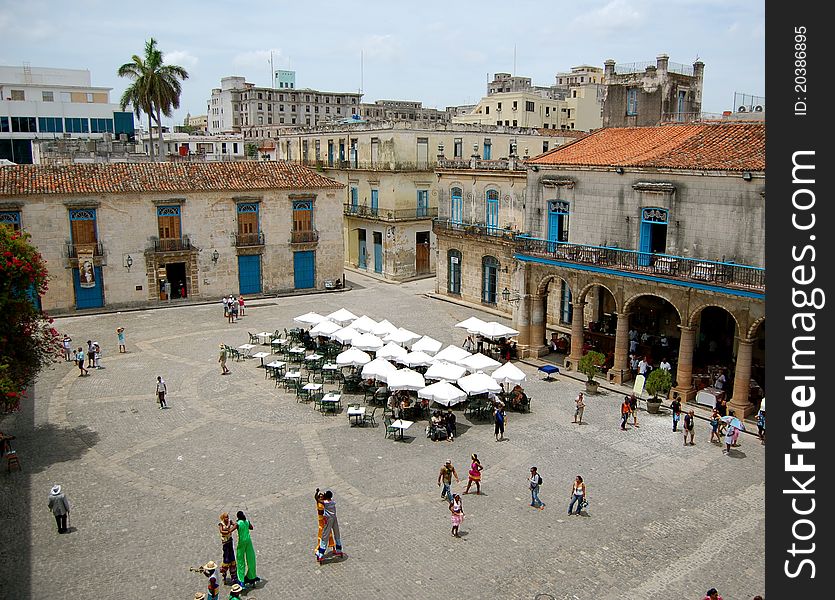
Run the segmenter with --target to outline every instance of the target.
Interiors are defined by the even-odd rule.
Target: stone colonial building
[[[713,385],[725,368],[726,390],[732,390],[731,406],[741,415],[751,410],[750,400],[764,384],[765,289],[764,254],[764,125],[760,123],[695,123],[653,127],[605,129],[527,161],[525,192],[515,191],[521,180],[514,164],[502,173],[438,169],[439,195],[443,200],[435,226],[439,249],[438,292],[512,315],[520,347],[527,355],[544,355],[549,331],[571,335],[570,351],[564,362],[570,370],[590,346],[608,355],[608,378],[620,384],[630,380],[629,349],[658,365],[663,358],[672,363],[676,395],[691,401],[699,389]]]
[[[568,132],[484,126],[399,122],[362,123],[280,130],[276,140],[277,158],[315,167],[344,185],[343,196],[345,255],[346,266],[390,281],[401,281],[435,273],[435,242],[431,220],[439,213],[435,169],[439,161],[449,161],[450,165],[469,165],[474,158],[486,169],[502,169],[511,154],[526,152],[535,155],[583,135],[579,132]]]
[[[323,289],[327,281],[341,278],[343,261],[341,184],[302,166],[285,163],[246,161],[230,163],[79,164],[53,167],[21,166],[0,168],[0,222],[29,232],[48,264],[50,275],[49,292],[41,300],[44,309],[56,313],[85,308],[142,306],[183,297],[217,298],[230,293],[248,295],[298,289]]]

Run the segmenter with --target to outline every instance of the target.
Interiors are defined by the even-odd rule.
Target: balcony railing
[[[264,232],[259,232],[257,233],[243,233],[236,234],[236,247],[249,246],[261,246],[265,244]]]
[[[509,159],[507,158],[493,159],[470,158],[472,159],[438,159],[436,168],[441,169],[471,170],[502,171],[514,170],[523,172],[527,169],[522,162],[522,159]]]
[[[71,243],[67,245],[67,257],[73,259],[77,259],[79,252],[83,253],[93,251],[93,256],[103,256],[103,248],[101,242],[94,242],[96,243],[76,244]]]
[[[319,241],[319,232],[316,230],[295,230],[291,232],[291,243],[295,244],[308,243],[314,243]]]
[[[378,160],[376,161],[357,161],[333,159],[332,164],[326,159],[321,159],[317,160],[308,158],[294,161],[302,165],[317,169],[326,168],[380,171],[432,171],[436,166],[435,160],[430,160],[419,162],[391,161]]]
[[[184,236],[179,238],[169,238],[154,240],[154,252],[164,252],[187,251],[192,249],[189,237]]]
[[[679,279],[696,283],[714,283],[724,287],[765,291],[765,269],[741,264],[644,252],[615,248],[550,241],[519,234],[515,239],[517,253],[573,263],[593,265],[619,270],[656,275],[662,277]]]
[[[489,226],[483,223],[475,223],[459,222],[448,219],[435,218],[433,221],[433,231],[437,234],[441,232],[456,232],[472,236],[481,237],[513,239],[518,232],[507,227]]]
[[[409,209],[388,209],[372,208],[365,205],[356,205],[348,203],[344,205],[343,213],[346,215],[388,221],[398,221],[422,219],[426,219],[436,217],[438,213],[438,207],[417,207]]]

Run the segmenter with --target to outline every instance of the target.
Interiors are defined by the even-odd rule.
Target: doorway
[[[166,281],[171,283],[171,298],[186,298],[188,294],[188,285],[186,275],[186,266],[184,262],[170,263],[165,265],[166,273]]]
[[[429,251],[430,247],[429,231],[425,232],[416,232],[416,258],[415,269],[417,275],[425,274],[430,272],[430,255]]]
[[[648,266],[652,258],[652,254],[664,254],[666,250],[666,240],[667,234],[668,212],[666,209],[658,208],[643,208],[642,213],[640,236],[638,262],[640,266]]]
[[[374,273],[383,273],[383,255],[382,236],[382,232],[375,232],[373,234],[374,260]]]

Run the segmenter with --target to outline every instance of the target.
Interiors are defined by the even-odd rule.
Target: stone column
[[[547,354],[548,350],[545,341],[547,314],[547,295],[530,295],[530,346],[531,356],[540,356]]]
[[[686,402],[696,397],[696,391],[692,383],[693,358],[695,342],[695,329],[692,327],[679,325],[680,333],[680,339],[676,377],[677,385],[672,391],[673,398],[677,398],[681,401]]]
[[[739,339],[737,352],[735,372],[733,396],[729,403],[729,409],[733,410],[740,419],[753,412],[754,408],[748,401],[750,385],[753,340]]]
[[[631,373],[628,362],[628,348],[629,344],[628,333],[628,325],[629,317],[628,313],[620,313],[617,315],[615,346],[613,367],[608,371],[608,378],[610,382],[621,384],[631,379]]]
[[[531,336],[530,313],[530,295],[527,294],[522,296],[518,304],[513,308],[512,327],[520,332],[517,338],[518,351],[521,357],[526,352],[530,345]]]
[[[565,360],[565,365],[568,370],[576,370],[576,366],[582,356],[582,352],[584,333],[584,316],[585,302],[573,302],[572,307],[571,344],[569,357]]]

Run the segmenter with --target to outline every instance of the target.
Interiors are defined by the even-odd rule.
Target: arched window
[[[490,304],[497,304],[497,299],[498,277],[499,263],[498,259],[492,256],[484,256],[482,260],[482,302]]]
[[[462,253],[458,250],[453,249],[448,251],[448,292],[452,294],[461,295],[461,279]]]
[[[461,224],[463,220],[463,192],[461,187],[452,187],[450,194],[451,199],[450,214],[450,220],[452,224]]]

